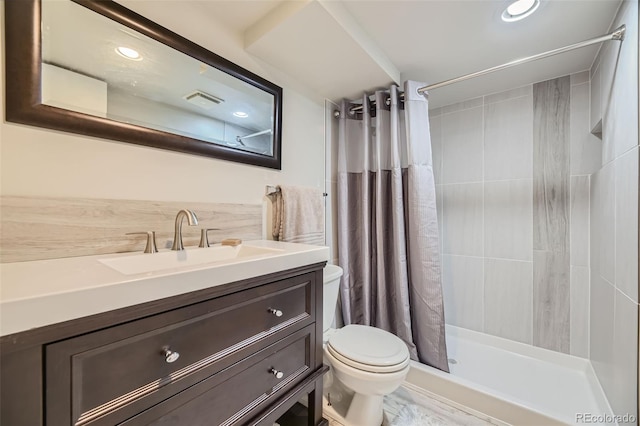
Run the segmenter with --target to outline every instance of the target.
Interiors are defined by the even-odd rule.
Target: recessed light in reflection
[[[239,118],[247,118],[248,116],[249,115],[245,112],[239,111],[235,112],[234,111],[233,115]]]
[[[520,20],[525,18],[529,16],[536,11],[540,4],[540,0],[518,0],[513,2],[503,11],[502,15],[502,19],[507,22],[512,22]]]
[[[125,58],[130,60],[134,60],[138,61],[143,59],[139,52],[131,48],[120,46],[115,49],[116,53]]]

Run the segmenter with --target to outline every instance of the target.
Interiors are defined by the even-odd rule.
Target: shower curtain
[[[344,270],[341,286],[342,307],[345,324],[362,324],[378,327],[397,335],[409,346],[411,358],[448,372],[443,310],[437,215],[428,115],[428,100],[416,91],[423,84],[407,80],[404,88],[405,98],[403,111],[397,87],[375,93],[375,105],[373,109],[368,96],[364,94],[361,112],[350,114],[349,109],[355,105],[343,100],[341,107],[338,148],[338,234],[339,262]]]

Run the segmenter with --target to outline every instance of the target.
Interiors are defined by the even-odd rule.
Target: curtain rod
[[[623,41],[626,29],[626,25],[622,25],[609,34],[604,35],[591,39],[552,50],[542,53],[511,61],[507,63],[486,69],[422,87],[416,90],[419,94],[423,94],[427,91],[488,74],[515,66],[545,58],[573,50],[599,43],[612,40]],[[352,115],[362,110],[363,106],[359,105],[349,109],[349,114]],[[334,113],[334,117],[338,118],[340,113],[337,109]],[[404,92],[399,96],[404,99]],[[391,103],[388,99],[387,104]]]
[[[242,139],[246,139],[251,138],[262,135],[272,133],[272,129],[265,129],[267,130],[260,131],[243,136],[236,136],[236,141],[241,143]]]

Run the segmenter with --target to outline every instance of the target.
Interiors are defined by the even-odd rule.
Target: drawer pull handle
[[[180,356],[179,352],[171,351],[168,346],[163,348],[163,353],[165,357],[165,361],[168,363],[172,363],[176,361]]]
[[[270,308],[269,310],[268,308],[268,312],[276,316],[277,317],[282,317],[283,313],[281,310],[277,309]]]
[[[276,370],[275,368],[271,368],[270,372],[278,379],[282,379],[284,375],[285,374],[281,371]]]

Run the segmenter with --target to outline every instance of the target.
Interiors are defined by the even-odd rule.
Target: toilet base
[[[369,395],[355,394],[352,400],[345,418],[351,425],[358,426],[382,425],[383,421],[383,396],[375,395]]]
[[[339,383],[333,385],[330,389],[325,389],[323,396],[323,413],[324,417],[332,419],[345,426],[375,426],[388,424],[382,408],[383,404],[383,396],[374,397],[355,394]]]

